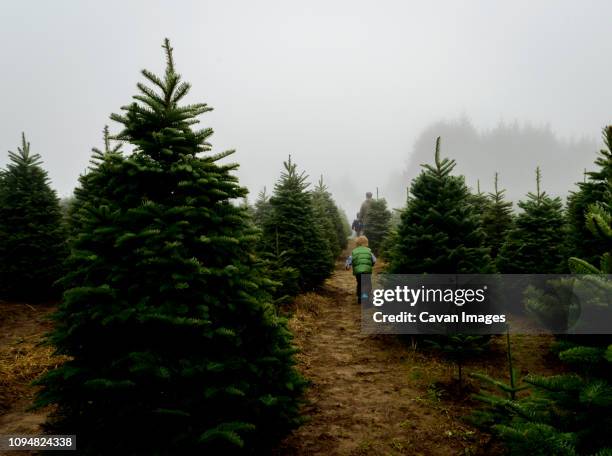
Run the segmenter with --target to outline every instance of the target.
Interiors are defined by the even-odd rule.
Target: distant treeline
[[[466,117],[452,121],[445,120],[432,123],[421,132],[414,143],[413,149],[407,159],[406,167],[391,178],[385,189],[386,196],[396,205],[402,204],[406,195],[406,188],[410,181],[420,173],[421,164],[431,161],[431,138],[439,136],[443,137],[447,150],[451,150],[453,158],[457,160],[457,173],[464,175],[469,186],[476,190],[479,180],[482,191],[492,191],[495,172],[500,171],[499,181],[507,190],[507,198],[516,202],[524,195],[524,190],[532,185],[532,170],[539,166],[545,174],[547,191],[550,195],[565,197],[575,183],[583,180],[584,169],[589,169],[592,165],[598,145],[595,140],[584,138],[566,141],[561,139],[547,126],[541,127],[511,123],[502,123],[490,130],[479,131]]]

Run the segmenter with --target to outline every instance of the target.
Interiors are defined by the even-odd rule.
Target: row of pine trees
[[[32,154],[26,138],[0,176],[0,299],[31,302],[51,300],[63,294],[48,341],[68,360],[39,379],[36,407],[57,406],[47,425],[51,432],[78,434],[81,454],[219,454],[223,452],[261,454],[301,421],[299,410],[306,381],[295,369],[293,339],[278,305],[292,295],[318,287],[330,275],[339,253],[347,246],[348,223],[321,179],[313,189],[290,157],[270,199],[264,194],[254,209],[237,203],[248,195],[232,172],[239,166],[223,160],[234,151],[212,154],[209,141],[213,129],[197,127],[200,116],[212,109],[204,103],[186,104],[182,102],[190,87],[175,70],[172,47],[165,40],[166,69],[162,77],[143,69],[144,83],[138,83],[138,94],[112,118],[121,128],[115,136],[105,127],[103,149],[94,149],[89,170],[81,176],[72,200],[63,209],[36,154]],[[131,155],[120,150],[124,143],[134,146]]]
[[[606,275],[612,271],[612,126],[604,128],[605,149],[600,151],[595,163],[596,170],[585,174],[585,179],[570,195],[565,209],[560,198],[554,198],[543,192],[541,171],[536,169],[535,190],[517,204],[521,210],[515,214],[498,185],[498,175],[494,181],[494,192],[487,195],[470,192],[462,176],[453,175],[454,161],[440,157],[440,137],[437,141],[434,164],[425,166],[421,174],[412,182],[406,207],[402,209],[399,222],[389,233],[383,244],[383,254],[388,263],[385,271],[396,274],[445,273],[507,273],[540,274],[571,273],[603,275],[595,284],[601,292],[600,306],[610,309],[612,290]],[[610,455],[612,450],[612,339],[609,335],[559,336],[552,349],[568,372],[550,377],[530,373],[525,379],[519,379],[513,367],[510,342],[508,337],[509,383],[483,375],[474,375],[494,389],[476,396],[485,406],[474,421],[495,432],[504,440],[510,453],[517,455]],[[432,344],[457,363],[461,383],[461,366],[466,357],[478,355],[488,348],[490,337],[458,334],[433,338]],[[546,296],[533,297],[526,303],[536,312],[546,304],[546,314],[567,312],[566,304],[555,299],[541,302]],[[530,388],[531,394],[519,397],[516,392]]]
[[[183,104],[190,87],[175,70],[172,48],[165,40],[166,70],[161,77],[145,70],[133,101],[111,117],[122,129],[114,137],[105,128],[103,150],[94,149],[90,169],[80,179],[72,201],[63,211],[37,156],[24,137],[0,178],[0,299],[39,301],[64,293],[49,340],[69,360],[40,379],[37,406],[56,405],[56,411],[48,425],[51,431],[77,433],[82,454],[167,454],[229,451],[262,452],[300,422],[299,410],[306,381],[296,372],[292,337],[278,309],[290,296],[317,288],[329,276],[340,253],[347,247],[348,221],[321,179],[313,187],[290,156],[271,195],[262,190],[253,207],[234,203],[247,197],[233,173],[238,165],[222,161],[234,152],[211,153],[211,128],[196,128],[201,115],[212,109],[205,104]],[[412,183],[405,208],[390,211],[384,198],[373,200],[366,215],[364,231],[374,252],[383,256],[391,273],[547,273],[573,272],[610,273],[610,193],[612,174],[612,126],[603,131],[607,149],[599,152],[596,167],[569,197],[567,205],[543,192],[541,172],[537,169],[534,189],[514,212],[495,176],[494,191],[487,195],[469,190],[462,176],[453,175],[454,161],[441,158],[439,139],[434,159]],[[571,373],[557,378],[528,378],[534,390],[529,403],[503,397],[496,403],[494,427],[517,454],[538,442],[539,454],[593,454],[612,445],[602,426],[609,426],[612,397],[609,339],[559,340],[558,354]],[[460,338],[440,343],[459,358],[488,343],[488,338]],[[134,146],[130,155],[120,150],[123,142]]]

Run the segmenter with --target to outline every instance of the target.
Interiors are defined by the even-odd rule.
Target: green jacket
[[[351,254],[352,258],[352,262],[353,274],[359,274],[363,273],[368,274],[372,273],[373,262],[372,257],[372,252],[370,248],[364,246],[361,246],[354,248]]]

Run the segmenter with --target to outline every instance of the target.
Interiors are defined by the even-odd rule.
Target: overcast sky
[[[385,185],[391,173],[405,167],[418,134],[433,121],[467,116],[478,129],[492,128],[502,120],[549,126],[561,138],[585,137],[599,141],[601,128],[612,121],[612,39],[610,32],[612,1],[563,1],[346,1],[324,0],[294,1],[162,1],[4,0],[0,8],[0,40],[2,47],[0,118],[0,167],[7,162],[7,150],[17,150],[21,131],[25,131],[34,151],[41,154],[60,197],[69,195],[88,162],[91,147],[101,144],[101,131],[111,113],[130,102],[143,67],[161,73],[164,62],[161,45],[164,36],[172,39],[177,70],[193,85],[189,101],[206,102],[216,110],[203,116],[203,125],[214,128],[213,150],[237,149],[240,181],[251,189],[253,198],[264,185],[272,186],[288,154],[315,179],[323,173],[333,188],[355,189],[356,201],[341,201],[351,215],[366,189]]]

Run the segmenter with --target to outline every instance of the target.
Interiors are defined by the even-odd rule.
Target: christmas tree
[[[366,217],[364,234],[368,239],[371,250],[377,255],[379,254],[384,239],[388,236],[390,229],[391,213],[388,209],[386,200],[384,198],[373,200],[370,205]]]
[[[389,255],[388,272],[396,274],[445,273],[488,273],[494,270],[488,250],[484,245],[484,233],[480,225],[480,216],[470,200],[470,194],[463,177],[451,175],[455,165],[454,160],[440,159],[440,138],[436,140],[435,165],[424,165],[424,169],[412,183],[406,209],[401,213],[401,221],[397,231],[396,243]]]
[[[60,295],[60,291],[54,284],[62,273],[62,265],[66,255],[66,232],[62,212],[55,191],[50,188],[46,171],[42,167],[42,160],[39,154],[31,154],[30,144],[22,133],[22,145],[17,152],[9,152],[10,161],[5,170],[0,171],[0,299],[27,301],[37,301],[53,299]]]
[[[333,202],[321,177],[318,183],[312,191],[312,203],[315,223],[323,236],[323,240],[334,259],[340,254],[340,247],[332,211],[335,211],[335,205],[332,206]]]
[[[298,173],[296,164],[289,158],[284,164],[284,168],[280,180],[276,183],[274,193],[270,200],[272,211],[271,215],[264,226],[262,242],[262,250],[276,254],[283,257],[285,266],[291,267],[299,271],[298,285],[301,290],[310,290],[319,285],[330,275],[334,264],[334,257],[320,225],[317,221],[313,204],[312,195],[308,190],[307,176],[303,173]]]
[[[254,205],[253,221],[257,227],[262,228],[265,224],[271,212],[271,206],[268,193],[265,186],[262,191],[260,191]]]
[[[583,336],[565,337],[558,342],[555,348],[561,361],[566,364],[568,372],[554,376],[528,375],[524,381],[535,389],[533,396],[520,401],[507,401],[505,407],[508,417],[494,427],[507,444],[512,454],[554,455],[612,455],[612,379],[612,340],[609,335],[592,335],[587,337]],[[591,275],[583,277],[577,276],[575,286],[579,286],[582,280],[604,290],[603,298],[596,307],[610,306],[610,293],[612,289],[606,275],[611,273],[610,260],[611,250],[606,250],[601,257],[599,268],[582,259],[573,258],[568,262],[573,273],[603,274],[599,277]],[[609,186],[604,195],[605,203],[593,204],[587,213],[587,226],[595,238],[608,243],[612,240],[612,216],[610,212],[612,200]]]
[[[552,198],[541,190],[541,174],[539,168],[536,168],[536,193],[529,192],[526,200],[521,201],[517,204],[522,210],[516,218],[514,226],[508,233],[506,239],[499,252],[497,259],[497,266],[500,273],[548,274],[559,273],[565,270],[565,262],[563,249],[564,237],[564,216],[560,198]]]
[[[79,454],[227,454],[261,452],[297,423],[299,400],[305,381],[295,372],[290,333],[270,302],[267,277],[263,276],[253,250],[257,232],[246,219],[244,210],[231,201],[247,195],[232,172],[238,165],[219,162],[233,151],[210,155],[210,128],[194,129],[200,115],[212,109],[205,104],[179,104],[191,87],[175,71],[172,50],[167,39],[163,46],[167,57],[165,74],[162,78],[146,70],[142,72],[150,85],[138,84],[139,92],[121,115],[111,115],[123,128],[116,138],[134,146],[133,154],[119,158],[105,156],[83,185],[78,213],[79,231],[72,243],[69,274],[63,279],[68,291],[55,317],[56,327],[50,338],[59,353],[71,359],[39,380],[42,387],[36,405],[57,404],[57,415],[49,425],[56,433],[69,431],[79,436]]]
[[[509,422],[511,414],[506,410],[510,403],[518,398],[518,393],[529,388],[529,385],[524,384],[519,377],[519,373],[518,369],[514,368],[509,330],[507,330],[506,336],[508,375],[508,382],[501,381],[484,373],[474,373],[470,374],[471,378],[479,379],[484,386],[478,393],[473,395],[473,398],[484,403],[485,409],[476,410],[468,418],[471,422],[480,427],[487,428],[499,424]]]
[[[476,193],[470,193],[469,200],[474,206],[481,218],[481,224],[482,222],[482,218],[484,214],[490,206],[491,202],[487,195],[481,191],[480,185],[480,181],[478,179],[477,182]]]
[[[274,282],[273,289],[273,294],[275,305],[278,306],[291,302],[291,298],[299,292],[298,280],[299,276],[299,272],[296,268],[289,266],[290,259],[287,254],[275,246],[266,250],[265,246],[259,237],[257,244],[257,254],[262,263],[268,277]],[[272,213],[272,206],[270,202],[270,198],[266,191],[266,186],[259,194],[254,206],[253,219],[255,225],[261,232],[269,221]]]
[[[601,202],[591,205],[585,217],[586,221],[585,224],[594,237],[600,241],[600,245],[604,250],[597,265],[592,264],[585,260],[573,257],[568,260],[570,269],[573,273],[580,274],[612,274],[612,184],[610,188],[606,193],[605,202]]]
[[[123,164],[123,157],[121,151],[121,143],[117,142],[114,145],[110,135],[109,126],[105,126],[103,130],[103,141],[104,147],[102,150],[96,147],[92,148],[92,155],[90,159],[90,165],[85,173],[79,177],[79,185],[74,191],[74,196],[68,208],[68,217],[70,233],[74,235],[78,234],[82,229],[80,222],[86,214],[79,212],[88,201],[90,207],[98,207],[108,202],[101,199],[101,195],[97,194],[96,190],[100,185],[99,178],[105,179],[106,174],[105,169],[115,165],[119,166]]]
[[[488,194],[489,202],[485,207],[482,216],[482,226],[485,233],[485,242],[491,249],[491,257],[496,258],[513,223],[512,202],[506,201],[504,196],[505,190],[498,187],[498,173],[495,173],[494,186],[494,192]]]
[[[493,265],[488,250],[484,245],[484,233],[481,227],[480,216],[474,205],[463,177],[451,175],[455,165],[454,160],[440,158],[440,137],[436,141],[435,160],[434,165],[424,165],[424,169],[418,177],[413,180],[406,208],[402,211],[400,224],[394,237],[395,244],[388,253],[389,265],[386,271],[392,274],[454,274],[489,273],[493,272]],[[483,352],[491,337],[465,334],[453,334],[448,336],[429,337],[429,342],[455,362],[458,368],[460,388],[462,384],[461,373],[465,358]]]
[[[322,222],[323,228],[330,243],[330,247],[335,258],[345,249],[348,243],[348,238],[350,231],[347,234],[346,226],[349,223],[342,220],[342,215],[326,185],[323,182],[322,176],[312,193],[314,206],[319,212]]]
[[[612,126],[606,126],[603,131],[603,137],[606,148],[600,151],[595,163],[599,168],[595,171],[585,173],[585,181],[577,184],[578,190],[570,194],[568,201],[567,215],[568,223],[567,249],[570,256],[578,257],[590,263],[597,263],[601,251],[600,240],[591,233],[584,222],[585,218],[590,206],[603,200],[605,194],[609,188],[609,183],[612,176]]]

